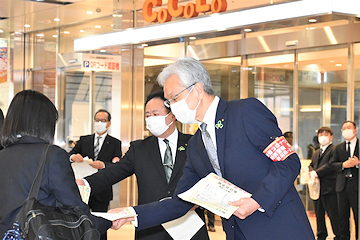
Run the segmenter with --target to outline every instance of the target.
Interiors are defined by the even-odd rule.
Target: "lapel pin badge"
[[[220,129],[218,128],[222,129],[224,126],[222,122],[225,120],[223,119],[221,120],[219,120],[215,125],[216,129]]]
[[[184,146],[180,146],[178,149],[179,151],[183,151],[186,150]]]

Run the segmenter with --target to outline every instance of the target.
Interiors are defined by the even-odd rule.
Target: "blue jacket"
[[[286,239],[297,240],[313,240],[314,236],[302,203],[294,186],[294,182],[300,170],[300,161],[296,154],[291,155],[281,162],[273,162],[262,152],[275,138],[283,135],[277,124],[276,117],[257,99],[252,98],[241,100],[227,101],[220,99],[214,123],[219,123],[218,128],[215,127],[218,158],[223,177],[239,187],[251,193],[253,198],[265,209],[264,213],[257,211],[244,220],[233,216],[228,219],[223,219],[223,226],[228,239],[238,239],[236,232],[240,230],[246,239],[263,240],[261,239],[272,240]],[[188,158],[184,169],[184,173],[178,184],[174,196],[189,189],[198,181],[209,173],[214,172],[202,140],[200,130],[198,130],[188,143],[187,154]],[[139,228],[143,229],[178,217],[184,214],[191,208],[190,204],[175,197],[170,200],[135,207],[138,217]]]

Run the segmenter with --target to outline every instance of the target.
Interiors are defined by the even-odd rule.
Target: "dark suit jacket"
[[[332,166],[330,160],[332,159],[335,148],[334,144],[330,144],[326,149],[324,153],[323,153],[320,158],[320,149],[316,150],[312,157],[312,161],[310,164],[309,169],[310,171],[315,170],[320,180],[320,194],[323,195],[332,193],[335,194],[335,189],[337,172],[335,170]]]
[[[115,157],[121,158],[122,153],[121,150],[121,141],[107,134],[106,138],[105,138],[97,159],[103,161],[106,166],[113,164],[111,160]],[[80,153],[83,157],[87,156],[92,159],[94,159],[94,140],[95,134],[91,134],[93,135],[81,136],[79,141],[78,141],[73,149],[69,153],[69,157],[70,155]],[[109,201],[113,199],[112,187],[110,186],[104,190],[100,193],[93,196],[99,201]],[[102,171],[102,169],[98,171]]]
[[[346,149],[346,143],[344,140],[344,142],[337,145],[335,149],[334,154],[333,160],[332,162],[333,166],[337,172],[336,185],[336,192],[340,192],[344,189],[346,181],[345,172],[344,174],[345,168],[343,171],[342,166],[343,162],[347,160],[348,159],[348,155]],[[353,187],[355,191],[358,191],[358,168],[354,167],[351,170],[353,180],[348,182],[353,186]],[[357,139],[354,155],[358,157],[359,159],[359,139]]]
[[[177,184],[183,173],[183,169],[186,161],[186,150],[179,150],[179,146],[187,147],[187,143],[191,136],[183,134],[179,132],[175,163],[169,184],[167,183],[160,153],[157,137],[151,136],[143,140],[139,140],[132,142],[129,149],[121,160],[121,161],[111,166],[107,166],[105,170],[85,178],[89,183],[93,193],[97,193],[106,187],[110,186],[134,174],[136,175],[138,188],[138,204],[143,204],[159,200],[173,196]],[[147,240],[156,240],[171,239],[161,225],[144,230],[136,231],[136,239]],[[204,226],[193,239],[203,240],[208,239],[206,228]],[[203,210],[198,209],[200,216],[204,219],[204,215]]]
[[[300,161],[296,154],[290,155],[286,160],[279,162],[272,162],[262,151],[272,142],[274,138],[283,135],[278,127],[276,118],[265,106],[256,99],[250,99],[227,101],[221,99],[217,109],[215,123],[221,123],[215,130],[219,163],[223,177],[238,186],[251,193],[253,198],[265,209],[264,213],[257,211],[244,220],[239,219],[233,215],[227,220],[223,218],[223,226],[228,239],[235,239],[235,230],[237,234],[240,229],[247,239],[258,239],[277,240],[281,239],[304,240],[315,239],[302,203],[294,186],[294,182],[300,170]],[[187,150],[188,159],[184,169],[184,173],[175,191],[175,196],[187,190],[202,178],[214,171],[206,152],[199,129],[194,136],[190,139]],[[144,229],[176,218],[183,214],[191,208],[193,205],[182,201],[177,197],[167,200],[134,207],[138,215],[139,229]]]
[[[36,173],[42,152],[47,143],[43,140],[38,138],[24,136],[16,143],[7,147],[0,151],[0,161],[2,165],[0,169],[0,236],[3,236],[4,232],[10,228],[16,216],[28,195]],[[38,200],[43,204],[50,206],[55,206],[60,203],[65,206],[79,206],[91,219],[97,229],[104,233],[112,224],[111,222],[101,218],[96,217],[90,214],[89,208],[81,199],[79,192],[70,163],[67,152],[59,147],[52,145],[49,149],[38,196]]]

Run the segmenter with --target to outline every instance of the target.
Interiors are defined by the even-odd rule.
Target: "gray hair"
[[[214,91],[211,82],[210,77],[208,72],[201,62],[191,57],[185,57],[179,59],[174,63],[169,65],[163,69],[161,73],[158,75],[157,80],[160,86],[164,86],[166,79],[173,75],[177,75],[179,78],[181,83],[184,87],[188,87],[198,82],[202,84],[206,93],[210,95],[214,95]]]

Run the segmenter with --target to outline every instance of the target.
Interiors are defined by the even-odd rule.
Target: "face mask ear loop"
[[[165,116],[165,120],[166,122],[166,117],[169,116],[170,112],[171,114],[171,111]],[[166,126],[168,127],[175,121],[173,121]]]

